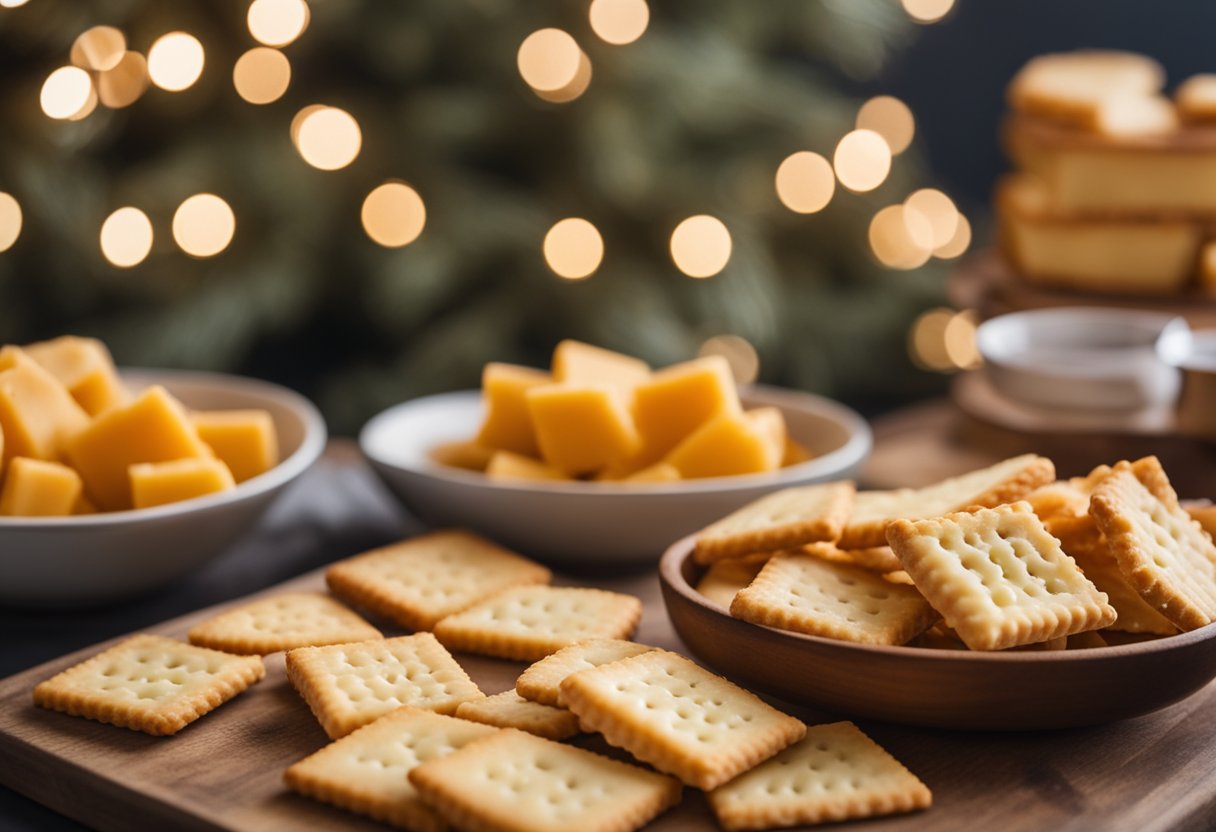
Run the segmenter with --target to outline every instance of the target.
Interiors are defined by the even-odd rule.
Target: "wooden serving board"
[[[285,677],[282,653],[267,657],[267,677],[251,689],[171,738],[157,738],[33,707],[30,690],[38,682],[114,642],[106,642],[0,681],[0,782],[64,814],[100,830],[370,830],[384,827],[291,793],[281,785],[285,767],[328,743],[325,735]],[[919,775],[933,789],[935,805],[925,813],[859,822],[842,827],[863,832],[1042,830],[1155,832],[1216,829],[1216,686],[1209,686],[1189,699],[1157,714],[1103,727],[1060,732],[997,735],[938,732],[865,722],[860,726]],[[639,576],[595,581],[597,585],[639,595],[646,607],[637,640],[684,652],[668,623],[653,572]],[[704,798],[694,789],[686,789],[683,803],[647,827],[658,832],[716,829]],[[511,688],[523,664],[461,655],[457,657],[487,694]],[[191,625],[232,603],[205,609],[148,629],[182,638]],[[324,582],[317,570],[252,597],[290,589],[320,589]],[[824,722],[833,716],[774,703],[809,722]],[[579,743],[602,750],[592,736]]]

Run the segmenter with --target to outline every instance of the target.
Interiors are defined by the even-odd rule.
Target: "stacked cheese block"
[[[90,339],[68,336],[22,347],[6,345],[0,351],[0,516],[58,516],[151,507],[229,489],[277,464],[277,439],[270,414],[262,410],[189,412],[163,388],[155,385],[133,399],[125,389],[103,343]]]
[[[1169,295],[1196,289],[1216,295],[1216,75],[1200,75],[1183,82],[1171,100],[1162,94],[1166,73],[1153,59],[1131,53],[1084,51],[1041,56],[1028,63],[1010,83],[1008,98],[1013,112],[1005,128],[1006,148],[1018,169],[998,187],[997,208],[1003,253],[1021,275],[1033,283],[1104,294]]]

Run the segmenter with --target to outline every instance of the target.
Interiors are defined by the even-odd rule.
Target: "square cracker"
[[[1014,501],[1055,479],[1055,469],[1051,460],[1032,454],[1026,454],[919,489],[902,489],[891,491],[863,491],[856,494],[852,514],[836,545],[843,549],[860,549],[886,545],[885,529],[895,519],[922,519],[935,517],[973,507],[989,508]]]
[[[785,489],[771,493],[749,504],[702,530],[696,538],[694,557],[698,563],[705,564],[725,558],[738,557],[758,552],[783,550],[813,542],[835,540],[840,534],[850,514],[855,487],[851,482],[833,482]]]
[[[408,778],[430,805],[456,828],[484,832],[631,832],[679,801],[682,791],[678,780],[587,751],[511,729],[502,729],[445,757],[424,763],[411,771]]]
[[[916,588],[892,584],[873,572],[827,561],[808,554],[789,553],[775,556],[768,562],[754,581],[735,596],[729,611],[734,617],[779,629],[868,644],[897,645],[905,643],[932,625],[940,616]]]
[[[696,586],[696,591],[708,600],[728,611],[735,594],[753,581],[769,558],[768,554],[758,556],[720,560],[711,564]]]
[[[38,706],[159,736],[172,735],[249,687],[264,676],[264,665],[258,656],[236,656],[154,635],[140,634],[127,639],[97,655],[62,672],[34,687],[33,700]]]
[[[434,632],[441,642],[454,650],[518,660],[535,661],[568,645],[591,638],[626,638],[634,631],[641,617],[641,601],[632,596],[597,589],[541,586],[526,586],[510,589],[464,611],[443,619],[435,625]]]
[[[410,636],[292,650],[286,654],[287,675],[332,740],[339,738],[405,704],[444,714],[452,714],[462,702],[485,696],[455,660],[431,633],[418,633]]]
[[[513,728],[556,741],[564,740],[579,733],[578,717],[566,709],[538,703],[524,698],[513,689],[478,700],[462,703],[456,711],[456,717],[502,728]]]
[[[926,809],[933,800],[929,788],[890,754],[849,721],[810,726],[804,739],[730,782],[711,791],[707,797],[721,827],[729,832],[739,832],[856,819]]]
[[[317,646],[381,638],[381,633],[355,613],[327,595],[320,593],[288,593],[259,600],[227,611],[192,628],[188,635],[190,643],[238,654],[265,654],[307,646]]]
[[[858,549],[841,549],[830,543],[817,543],[802,547],[800,551],[830,562],[854,566],[871,572],[888,573],[902,569],[902,564],[888,545]]]
[[[972,650],[994,650],[1044,641],[1106,626],[1115,621],[1116,611],[1062,550],[1026,501],[991,509],[981,509],[920,521],[896,520],[887,528],[888,539],[916,586]]]
[[[283,774],[288,788],[314,799],[414,832],[447,832],[448,824],[423,802],[408,779],[408,772],[418,765],[449,754],[473,741],[496,733],[496,728],[409,707],[402,707],[334,742],[289,767]]]
[[[467,608],[510,587],[529,584],[547,584],[551,578],[550,570],[471,533],[458,530],[447,530],[419,536],[338,562],[327,570],[326,579],[331,591],[345,600],[412,631],[429,630],[442,618]]]
[[[1196,629],[1216,620],[1216,548],[1211,539],[1180,505],[1168,478],[1155,457],[1148,457],[1130,464],[1121,463],[1113,474],[1096,487],[1090,503],[1090,513],[1107,540],[1128,583],[1152,607],[1182,630]]]
[[[564,707],[560,694],[560,683],[571,674],[596,667],[653,650],[650,646],[620,639],[589,639],[563,648],[529,666],[517,679],[516,690],[523,698],[539,703],[556,707]]]
[[[769,706],[753,694],[704,669],[683,656],[663,650],[656,650],[571,675],[561,685],[563,701],[579,718],[583,728],[600,732],[609,743],[629,751],[633,756],[702,789],[713,789],[800,739],[806,731],[802,722]]]

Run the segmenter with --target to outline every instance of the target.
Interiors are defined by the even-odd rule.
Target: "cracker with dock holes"
[[[458,530],[448,530],[427,534],[373,550],[336,563],[327,570],[326,579],[330,589],[340,598],[413,631],[429,630],[442,618],[467,608],[510,587],[531,584],[547,584],[551,578],[550,570],[471,533]]]
[[[634,631],[641,617],[641,602],[636,597],[598,589],[542,586],[524,586],[507,590],[470,608],[442,620],[435,625],[434,633],[442,643],[454,650],[516,660],[535,661],[566,646],[591,638],[626,638]]]
[[[444,714],[452,714],[462,702],[482,698],[482,692],[432,633],[419,633],[409,636],[319,647],[303,647],[288,652],[286,658],[287,675],[331,739],[337,739],[405,704]]]
[[[1147,457],[1132,463],[1120,463],[1113,474],[1097,486],[1091,499],[1089,511],[1104,535],[1128,583],[1149,605],[1183,631],[1197,629],[1216,619],[1216,548],[1211,539],[1179,504],[1176,494],[1156,457]]]
[[[920,521],[897,520],[888,527],[888,539],[918,589],[972,650],[994,650],[1046,641],[1079,632],[1107,627],[1117,616],[1105,597],[1081,572],[1027,503],[1023,502]]]
[[[858,549],[841,549],[830,543],[818,543],[804,546],[800,551],[826,561],[854,566],[869,571],[881,573],[889,573],[902,569],[902,564],[889,546],[882,546]]]
[[[557,741],[566,739],[579,733],[578,718],[566,709],[543,704],[523,698],[513,689],[478,700],[462,703],[456,711],[456,717],[502,728],[515,728],[538,736]]]
[[[239,654],[265,654],[307,646],[317,646],[381,638],[381,633],[355,613],[327,595],[320,593],[287,593],[255,601],[227,611],[192,628],[188,637],[192,644]]]
[[[264,676],[264,666],[258,656],[236,656],[155,635],[141,634],[127,639],[35,686],[33,700],[38,706],[158,736],[171,735],[236,696]]]
[[[561,684],[563,701],[578,717],[584,729],[598,731],[612,745],[626,749],[634,757],[701,789],[715,788],[803,737],[806,729],[800,721],[769,706],[753,694],[704,669],[683,656],[663,650],[655,650],[568,676]]]
[[[725,558],[738,557],[759,552],[783,550],[813,542],[836,540],[849,516],[855,489],[851,482],[833,482],[785,489],[768,494],[710,525],[697,535],[694,556],[698,563],[705,564]]]
[[[563,648],[529,666],[517,679],[516,690],[524,699],[556,707],[564,707],[560,693],[561,682],[571,674],[596,667],[653,650],[650,646],[621,639],[589,639]]]
[[[933,803],[930,789],[888,752],[849,721],[810,726],[804,739],[730,782],[711,791],[707,797],[721,827],[729,832],[740,832],[866,818],[925,809]]]
[[[582,749],[510,729],[501,729],[491,736],[476,741],[443,758],[429,761],[411,770],[408,777],[427,802],[455,828],[485,832],[632,832],[680,800],[682,788],[675,779]]]
[[[762,555],[752,557],[725,559],[711,564],[696,586],[696,591],[707,599],[723,608],[728,610],[737,592],[751,583],[767,561],[769,555]]]
[[[423,802],[408,779],[408,772],[420,764],[448,755],[473,741],[497,733],[493,727],[410,707],[402,707],[335,741],[289,767],[284,773],[284,781],[289,788],[310,798],[414,832],[447,832],[448,824]]]
[[[866,644],[899,645],[905,643],[932,625],[940,616],[916,588],[892,584],[878,574],[851,566],[825,561],[809,554],[787,553],[775,556],[764,567],[754,581],[735,596],[729,611],[736,618],[780,629]]]

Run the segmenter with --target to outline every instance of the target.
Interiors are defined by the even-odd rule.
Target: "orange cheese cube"
[[[554,381],[576,385],[597,385],[608,386],[629,396],[637,385],[649,379],[651,370],[644,361],[620,353],[572,340],[564,340],[557,345],[552,358],[552,371]]]
[[[714,355],[671,366],[655,372],[648,381],[634,389],[633,416],[642,444],[637,461],[639,468],[660,460],[699,427],[720,414],[739,414],[741,409],[732,373],[726,358]]]
[[[103,343],[95,339],[72,336],[64,336],[47,341],[24,346],[25,352],[59,381],[88,414],[95,416],[115,406],[125,403],[128,398],[108,350]]]
[[[651,483],[674,482],[681,480],[680,471],[674,466],[669,463],[661,462],[643,469],[624,478],[623,482],[638,483]]]
[[[475,442],[469,441],[454,441],[440,444],[432,448],[429,454],[431,459],[443,465],[475,471],[485,471],[494,455],[498,453]]]
[[[781,451],[774,445],[771,426],[765,417],[758,418],[750,414],[725,413],[704,424],[672,451],[665,461],[674,466],[685,479],[757,473],[774,470],[779,466]]]
[[[3,487],[0,491],[0,516],[66,516],[73,513],[73,509],[81,494],[82,484],[79,475],[70,468],[59,463],[16,456],[10,463]]]
[[[57,460],[62,457],[65,445],[89,426],[89,416],[54,377],[17,348],[6,347],[0,354],[0,383],[0,429],[5,434],[4,461],[18,456],[46,460]]]
[[[781,462],[781,467],[786,467],[811,460],[814,456],[809,449],[794,439],[787,436]]]
[[[71,513],[74,515],[90,515],[98,513],[98,509],[86,498],[82,492],[73,507]]]
[[[562,472],[538,460],[507,451],[497,451],[492,456],[485,470],[487,476],[497,479],[549,480],[564,480],[568,479]]]
[[[482,391],[486,411],[483,423],[475,440],[478,444],[497,450],[506,450],[529,456],[537,455],[538,445],[526,398],[527,391],[539,385],[552,383],[549,374],[532,368],[500,363],[489,363],[483,370]]]
[[[273,468],[279,461],[278,441],[274,423],[270,413],[264,410],[231,410],[227,411],[193,411],[190,418],[201,439],[228,468],[236,482],[243,482]]]
[[[786,426],[783,415],[777,407],[763,407],[744,412],[745,416],[756,428],[768,443],[771,449],[773,457],[778,461],[776,467],[780,467],[781,460],[784,456],[787,436]]]
[[[138,509],[173,503],[233,488],[235,484],[232,474],[221,460],[208,458],[192,458],[161,462],[132,464],[128,469],[133,506]]]
[[[571,476],[596,472],[611,462],[634,454],[639,448],[639,436],[620,397],[609,387],[553,384],[531,388],[528,392],[527,401],[543,458],[549,465]]]
[[[67,444],[67,459],[81,475],[87,497],[103,511],[129,509],[133,504],[128,469],[132,464],[194,458],[212,458],[211,451],[202,441],[181,404],[160,386],[153,386],[129,404],[112,409],[96,418],[92,424]]]

